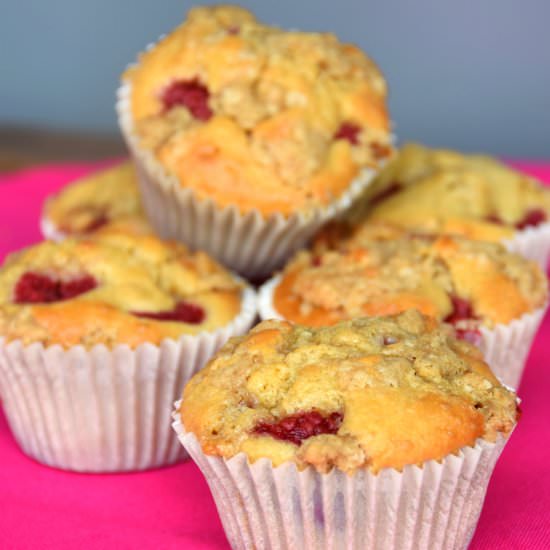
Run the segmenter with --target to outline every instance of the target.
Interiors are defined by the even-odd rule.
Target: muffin
[[[357,317],[395,314],[411,308],[454,326],[457,336],[478,345],[485,352],[485,358],[499,377],[513,388],[517,386],[534,336],[543,317],[548,297],[547,280],[536,264],[508,251],[499,244],[448,236],[402,235],[398,237],[391,230],[373,225],[365,226],[360,239],[351,240],[336,250],[301,251],[287,265],[281,274],[264,285],[260,292],[259,308],[262,319],[280,318],[310,326],[322,326]]]
[[[545,271],[550,249],[550,192],[534,179],[511,169],[491,157],[476,155],[463,155],[453,151],[428,149],[414,143],[404,146],[393,162],[389,163],[354,207],[349,216],[350,232],[358,231],[363,224],[378,223],[392,224],[413,232],[449,233],[473,239],[504,243],[509,249],[537,262]]]
[[[279,321],[264,321],[244,337],[234,338],[187,385],[173,419],[181,441],[204,474],[213,493],[228,538],[233,548],[418,548],[466,548],[476,526],[490,475],[507,437],[514,428],[518,415],[515,395],[500,384],[482,360],[478,349],[465,342],[451,338],[434,320],[411,310],[398,316],[357,319],[322,328],[310,328]]]
[[[334,35],[286,31],[260,23],[246,10],[228,5],[192,8],[185,22],[138,57],[138,62],[124,73],[117,107],[122,131],[138,166],[145,210],[153,226],[161,235],[181,240],[192,247],[205,249],[225,264],[250,277],[261,277],[273,271],[291,252],[304,244],[321,224],[349,205],[392,153],[390,126],[386,105],[386,82],[375,64],[355,46],[339,42]]]
[[[128,161],[84,177],[70,184],[59,193],[46,201],[41,222],[41,229],[45,239],[60,240],[68,236],[76,236],[89,235],[99,230],[126,231],[142,235],[151,234],[152,230],[143,212],[133,165]]]
[[[88,472],[137,470],[169,464],[184,457],[168,423],[173,403],[184,384],[230,336],[244,333],[255,319],[255,300],[253,292],[202,252],[192,254],[181,244],[161,241],[155,237],[113,233],[94,239],[67,239],[59,243],[47,241],[9,256],[0,272],[0,393],[11,429],[24,452],[40,462],[61,468]]]

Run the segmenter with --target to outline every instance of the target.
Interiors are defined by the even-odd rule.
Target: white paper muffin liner
[[[243,334],[250,328],[256,318],[256,299],[254,291],[248,288],[243,293],[241,313],[229,324],[215,331],[183,336],[179,340],[165,339],[159,346],[145,343],[134,349],[122,344],[110,349],[103,345],[97,345],[87,351],[82,345],[64,349],[59,345],[44,347],[40,342],[26,346],[20,341],[6,342],[0,338],[0,394],[10,427],[22,450],[31,457],[50,466],[83,472],[117,472],[148,469],[170,464],[187,457],[170,427],[173,403],[180,395],[185,384],[231,336]]]
[[[43,215],[40,220],[40,229],[42,234],[45,239],[57,242],[64,240],[67,236],[67,234],[59,229],[53,221],[45,215]]]
[[[258,289],[258,298],[257,303],[260,320],[276,319],[281,320],[285,319],[275,308],[273,300],[275,290],[281,280],[281,275],[278,274],[267,281]]]
[[[543,307],[530,312],[507,324],[498,324],[492,329],[480,327],[481,339],[476,344],[481,350],[486,361],[495,375],[506,385],[514,389],[518,388],[528,355],[537,332],[544,317],[548,304]],[[281,279],[281,275],[277,275],[260,287],[258,294],[258,310],[261,320],[274,319],[285,319],[274,307],[273,298],[274,292]]]
[[[129,101],[131,88],[126,82],[117,91],[117,108],[119,124],[137,169],[139,185],[146,214],[154,228],[162,237],[180,240],[193,249],[202,249],[230,268],[251,279],[264,278],[283,265],[284,261],[295,251],[305,246],[318,229],[325,223],[347,209],[369,184],[379,170],[364,169],[340,198],[328,206],[306,214],[300,212],[285,218],[281,213],[264,218],[257,209],[244,214],[240,212],[237,205],[221,208],[212,200],[199,200],[192,189],[182,187],[176,177],[168,174],[150,151],[140,147],[138,138],[134,131]]]
[[[537,263],[545,274],[546,273],[550,256],[550,223],[546,222],[534,227],[527,227],[526,229],[519,231],[510,239],[503,241],[504,246],[509,250]]]
[[[182,444],[204,474],[213,495],[227,537],[233,549],[292,550],[350,549],[391,550],[455,550],[467,548],[475,530],[489,481],[496,462],[506,442],[501,435],[494,444],[479,439],[475,446],[462,448],[456,455],[449,455],[440,462],[432,460],[420,466],[405,466],[401,472],[387,468],[376,475],[365,469],[350,475],[336,469],[327,474],[318,473],[312,466],[300,472],[292,462],[274,468],[266,457],[250,465],[245,454],[241,453],[229,459],[204,454],[195,435],[186,431],[181,422],[178,401],[174,415],[173,426]]]
[[[483,353],[485,359],[496,376],[506,385],[514,389],[518,388],[532,344],[547,310],[547,304],[545,306],[522,316],[507,324],[498,324],[492,330],[482,326],[480,330],[482,337],[478,346]]]

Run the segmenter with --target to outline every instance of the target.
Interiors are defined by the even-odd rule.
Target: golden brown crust
[[[235,205],[244,212],[256,209],[266,216],[278,212],[286,215],[326,205],[342,194],[362,167],[376,167],[392,153],[386,104],[386,85],[378,67],[355,46],[340,43],[334,35],[283,31],[260,23],[246,10],[229,6],[193,8],[184,23],[140,57],[137,65],[126,72],[123,79],[131,85],[131,111],[140,145],[154,152],[168,172],[177,176],[182,186],[191,188],[200,199],[211,198],[222,207]],[[195,83],[207,97],[199,114],[191,107],[178,104],[167,109],[163,98],[170,85],[177,82]]]
[[[522,229],[531,223],[550,219],[550,192],[533,179],[510,168],[490,157],[479,155],[463,155],[455,151],[431,149],[415,144],[408,144],[402,148],[392,162],[385,167],[355,206],[349,217],[351,224],[386,223],[413,231],[454,234],[477,240],[498,241],[512,237],[518,229]]]
[[[184,390],[181,414],[185,428],[196,435],[205,453],[229,458],[242,451],[253,461],[266,456],[276,465],[292,460],[300,469],[310,465],[323,473],[335,467],[350,473],[364,466],[374,472],[387,467],[400,469],[407,464],[418,464],[431,459],[439,460],[465,446],[473,445],[478,437],[493,442],[499,433],[508,435],[517,420],[515,396],[500,384],[480,358],[480,352],[468,344],[452,339],[432,321],[416,312],[409,311],[398,316],[352,320],[330,327],[312,329],[277,321],[263,322],[244,337],[232,339],[205,368],[193,378]],[[338,412],[342,421],[337,431],[304,437],[299,443],[258,431],[258,425],[277,422],[314,410],[325,417]]]
[[[67,235],[73,236],[93,233],[99,231],[130,232],[142,235],[151,234],[152,230],[143,213],[134,166],[129,160],[113,167],[89,175],[71,183],[46,202],[44,210],[44,217],[55,225],[55,229]]]
[[[117,344],[127,344],[133,347],[145,342],[158,344],[165,338],[177,339],[182,335],[214,330],[230,323],[241,310],[241,285],[226,271],[202,252],[190,253],[183,245],[170,242],[164,242],[152,236],[141,236],[107,231],[98,233],[95,239],[78,240],[68,239],[60,243],[44,242],[9,256],[0,273],[0,333],[8,340],[21,339],[24,344],[40,342],[46,345],[59,344],[65,347],[81,344],[88,347],[101,343],[111,347]],[[45,303],[46,298],[29,298],[31,292],[43,292],[35,282],[25,283],[30,274],[31,278],[46,277],[55,284],[59,281],[66,285],[88,283],[86,291],[70,297],[54,297],[51,303]],[[162,320],[143,315],[174,311],[178,304],[186,304],[192,311],[182,317]],[[45,283],[39,279],[38,285]]]
[[[363,315],[378,315],[393,314],[413,308],[442,321],[453,315],[453,309],[457,298],[471,305],[471,316],[456,325],[469,330],[484,326],[491,328],[500,323],[507,323],[543,306],[548,298],[546,277],[535,264],[505,250],[501,245],[450,237],[433,237],[398,234],[384,226],[367,225],[340,244],[338,250],[328,250],[319,245],[314,252],[301,251],[288,263],[274,292],[274,306],[278,313],[288,320],[313,326],[321,326]]]

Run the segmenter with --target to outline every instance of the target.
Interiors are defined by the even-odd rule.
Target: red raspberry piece
[[[459,297],[455,295],[450,296],[452,303],[453,307],[453,311],[444,319],[444,321],[451,324],[455,324],[459,321],[466,320],[471,320],[476,319],[471,303],[469,301]]]
[[[333,139],[344,139],[348,141],[353,145],[357,145],[359,142],[358,135],[360,131],[360,127],[352,123],[344,122],[335,134]]]
[[[313,256],[311,260],[311,265],[314,267],[320,267],[322,264],[322,260],[321,256]]]
[[[446,322],[455,325],[455,332],[457,338],[467,341],[473,344],[479,344],[482,337],[480,331],[475,328],[465,328],[456,326],[460,321],[475,321],[477,318],[473,310],[472,304],[469,301],[452,294],[451,298],[453,306],[453,311],[443,320]]]
[[[527,211],[523,218],[515,224],[515,227],[520,230],[524,229],[528,227],[534,227],[539,225],[547,220],[547,215],[545,211],[541,209],[532,209]],[[486,220],[493,223],[501,225],[505,223],[496,214],[492,214],[488,216],[487,215]]]
[[[97,284],[94,278],[88,275],[87,275],[80,278],[71,280],[66,282],[59,282],[60,288],[61,300],[71,299],[79,295],[89,291],[95,288]]]
[[[274,423],[266,422],[261,422],[254,427],[253,433],[261,435],[268,435],[276,439],[287,441],[299,446],[302,441],[310,437],[322,434],[336,434],[343,420],[343,414],[339,412],[334,412],[327,416],[323,416],[320,412],[313,410],[312,411],[296,413],[288,416]]]
[[[197,120],[207,121],[211,117],[213,113],[208,104],[209,94],[208,88],[201,83],[197,78],[192,80],[178,80],[171,83],[164,91],[161,98],[166,112],[174,107],[180,105],[186,107]]]
[[[29,303],[52,302],[59,300],[58,282],[46,276],[35,273],[25,273],[18,281],[15,288],[15,303]]]
[[[525,215],[523,219],[516,223],[516,228],[521,230],[530,227],[535,227],[541,224],[547,220],[547,216],[545,211],[541,209],[530,209]]]
[[[37,273],[28,272],[24,274],[17,283],[15,289],[15,302],[20,304],[29,303],[50,303],[70,299],[89,291],[96,287],[97,283],[93,277],[86,275],[79,278],[68,281],[55,280],[48,276]]]
[[[162,321],[169,321],[182,322],[190,324],[200,324],[204,320],[206,315],[204,309],[197,305],[184,301],[180,301],[173,310],[169,311],[155,312],[131,312],[137,316]]]

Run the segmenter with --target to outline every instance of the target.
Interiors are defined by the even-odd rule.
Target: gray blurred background
[[[240,4],[253,10],[261,20],[287,28],[332,31],[342,39],[360,45],[379,63],[389,82],[391,111],[399,141],[413,140],[470,151],[484,151],[508,157],[550,159],[550,0],[467,0],[459,2],[390,0],[382,1],[338,0],[280,0],[276,1],[242,0]],[[103,136],[107,154],[119,147],[113,103],[120,73],[145,45],[178,24],[193,3],[179,0],[96,0],[92,2],[65,0],[26,0],[3,2],[0,18],[0,128],[4,143],[30,140],[29,129],[49,144],[60,131],[79,136]]]

